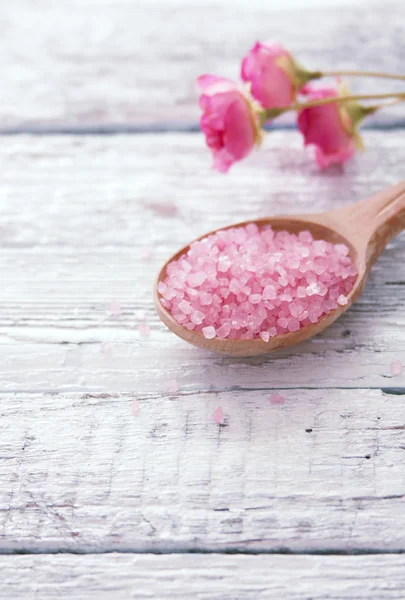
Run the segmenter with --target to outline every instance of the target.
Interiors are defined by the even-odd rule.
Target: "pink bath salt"
[[[117,316],[121,315],[122,311],[122,307],[120,303],[115,300],[112,300],[109,305],[108,310],[111,316]]]
[[[162,304],[182,326],[209,339],[260,339],[267,341],[277,335],[292,333],[312,323],[316,323],[325,315],[343,305],[356,279],[356,269],[349,255],[349,249],[342,244],[335,245],[325,240],[314,240],[310,232],[304,231],[294,234],[284,231],[273,231],[270,226],[258,227],[254,222],[244,226],[219,231],[191,244],[187,252],[167,266],[167,277],[158,286]]]
[[[150,327],[146,324],[140,324],[138,327],[138,329],[140,333],[143,337],[146,337],[150,335]]]
[[[270,396],[269,401],[272,404],[283,404],[285,403],[285,399],[282,395],[275,393]]]
[[[133,416],[137,416],[139,414],[140,410],[140,405],[137,399],[134,399],[131,404],[131,411]]]
[[[214,422],[219,425],[222,425],[224,422],[224,412],[222,408],[223,407],[217,407],[212,414]]]
[[[398,376],[402,374],[403,370],[403,364],[398,360],[396,360],[392,362],[390,366],[391,374],[394,376]]]

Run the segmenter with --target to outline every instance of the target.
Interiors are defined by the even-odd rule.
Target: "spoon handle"
[[[338,209],[335,214],[349,234],[349,238],[356,239],[358,244],[363,242],[367,248],[366,253],[367,261],[369,265],[373,264],[390,240],[405,229],[405,179],[403,181],[349,207]]]

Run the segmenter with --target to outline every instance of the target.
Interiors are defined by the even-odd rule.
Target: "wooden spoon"
[[[177,322],[160,302],[160,298],[156,284],[165,279],[167,265],[188,251],[189,244],[180,250],[165,263],[158,276],[154,288],[154,301],[159,316],[169,329],[189,343],[218,353],[236,356],[251,356],[265,353],[296,344],[322,331],[336,320],[341,314],[347,310],[360,295],[364,287],[369,273],[375,261],[391,239],[405,228],[405,180],[371,197],[352,205],[326,212],[314,214],[264,218],[228,226],[221,229],[242,226],[252,221],[259,226],[270,225],[275,230],[286,230],[292,234],[308,229],[315,239],[321,239],[334,243],[345,243],[349,248],[349,254],[357,269],[358,276],[351,291],[347,296],[348,302],[345,306],[341,306],[324,316],[314,324],[308,325],[297,331],[276,336],[265,342],[261,339],[245,340],[223,339],[216,338],[207,339],[200,333],[187,329]],[[199,238],[199,240],[215,232],[211,232]]]

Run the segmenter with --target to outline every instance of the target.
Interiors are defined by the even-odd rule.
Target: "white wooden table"
[[[219,225],[268,214],[325,209],[353,202],[405,177],[405,110],[400,106],[371,120],[363,133],[368,150],[341,170],[320,173],[289,122],[268,135],[264,149],[236,167],[226,176],[214,174],[199,129],[193,78],[205,70],[236,77],[239,58],[256,38],[284,41],[309,67],[362,68],[404,72],[405,9],[401,0],[385,4],[332,2],[329,8],[281,10],[266,2],[130,0],[16,0],[0,8],[0,160],[0,599],[74,599],[244,600],[405,599],[405,472],[405,375],[392,376],[390,362],[405,359],[405,240],[399,236],[381,257],[359,302],[324,334],[295,348],[264,357],[245,359],[218,357],[188,346],[165,329],[154,312],[151,297],[152,280],[164,259],[188,240]],[[216,425],[211,414],[220,405],[226,413],[223,426]],[[365,79],[353,87],[361,92],[376,88]],[[269,404],[271,393],[283,394],[285,404]],[[132,415],[133,400],[139,401],[139,414]]]

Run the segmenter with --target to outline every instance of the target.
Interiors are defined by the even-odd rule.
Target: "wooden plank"
[[[104,552],[108,551],[143,552],[199,551],[286,552],[403,552],[405,548],[405,432],[403,398],[376,390],[286,390],[284,404],[271,404],[269,391],[139,394],[136,387],[129,394],[2,394],[0,406],[0,552]],[[224,426],[216,425],[211,413],[220,405],[225,413]],[[139,401],[139,414],[131,415],[133,398]]]
[[[242,2],[189,0],[174,3],[163,0],[72,0],[69,5],[51,0],[15,0],[0,17],[0,66],[2,74],[2,90],[0,106],[0,122],[2,129],[29,128],[33,126],[57,127],[61,125],[81,128],[113,125],[148,126],[164,122],[183,124],[197,121],[198,113],[194,83],[196,76],[204,72],[213,72],[234,78],[238,77],[241,58],[257,39],[280,41],[290,48],[307,68],[384,70],[394,72],[403,72],[403,57],[405,50],[405,12],[402,0],[383,3],[357,2],[355,6],[335,0],[324,7],[318,2],[297,3],[252,1],[247,4]],[[360,92],[403,89],[398,83],[378,82],[363,79],[353,87]],[[395,107],[377,117],[382,121],[403,120],[403,107]]]
[[[320,174],[292,131],[269,135],[263,150],[237,166],[226,176],[211,173],[202,137],[179,134],[105,137],[8,137],[0,149],[3,172],[0,184],[0,391],[52,391],[113,392],[117,391],[162,392],[168,379],[176,378],[182,392],[240,388],[351,387],[405,388],[405,375],[391,377],[390,362],[405,359],[404,315],[405,289],[404,240],[401,236],[383,253],[359,302],[343,318],[317,338],[292,349],[265,357],[233,360],[218,357],[193,348],[179,340],[159,323],[153,308],[151,294],[152,282],[162,262],[188,240],[219,226],[261,215],[326,209],[360,199],[402,178],[405,153],[401,138],[393,133],[366,133],[369,150],[352,161],[343,173],[338,170]],[[151,328],[150,336],[141,335],[139,310]],[[107,314],[113,298],[123,306],[119,316]]]
[[[160,598],[158,600],[187,600],[191,597],[201,600],[254,600],[301,600],[305,598],[316,600],[402,600],[405,583],[405,557],[392,555],[347,557],[301,556],[270,556],[174,555],[166,556],[109,554],[80,556],[66,555],[19,556],[1,557],[2,576],[0,582],[1,596],[10,600],[20,600],[28,598],[39,598],[43,600],[65,599],[96,600],[101,597],[112,597],[116,600]]]

